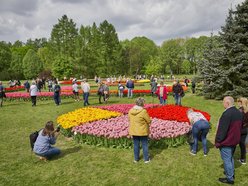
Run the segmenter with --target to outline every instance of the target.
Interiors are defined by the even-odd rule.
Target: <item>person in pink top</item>
[[[159,101],[160,99],[160,104],[165,105],[166,104],[167,96],[167,89],[162,80],[160,83],[160,85],[157,90],[156,92],[156,96],[157,94]]]

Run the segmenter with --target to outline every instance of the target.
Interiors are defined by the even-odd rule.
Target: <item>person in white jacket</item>
[[[35,81],[33,81],[31,86],[29,90],[32,102],[32,106],[36,106],[36,101],[38,89],[36,85]]]

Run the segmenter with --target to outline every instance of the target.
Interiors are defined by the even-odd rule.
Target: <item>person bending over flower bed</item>
[[[134,163],[136,163],[139,161],[140,143],[141,142],[142,143],[143,155],[145,163],[149,163],[150,161],[148,150],[148,143],[149,127],[150,123],[151,125],[151,120],[147,112],[143,107],[144,107],[144,102],[145,102],[144,98],[140,98],[140,96],[136,101],[136,105],[131,109],[130,110],[128,114],[130,124],[129,127],[129,135],[133,137],[134,149]]]
[[[50,159],[55,156],[60,154],[60,149],[53,147],[50,145],[54,145],[59,134],[59,129],[58,127],[55,131],[54,128],[54,126],[52,121],[48,121],[45,126],[45,128],[40,131],[36,141],[34,145],[34,147],[33,151],[39,156],[41,160],[45,160]]]
[[[204,153],[204,156],[207,156],[207,139],[206,137],[209,131],[210,126],[209,123],[202,113],[198,112],[195,112],[191,109],[190,108],[187,112],[187,115],[191,124],[193,125],[192,127],[192,131],[194,142],[191,149],[190,153],[193,155],[196,155],[198,148],[198,140],[199,134],[201,134],[200,137],[201,141],[202,141]]]

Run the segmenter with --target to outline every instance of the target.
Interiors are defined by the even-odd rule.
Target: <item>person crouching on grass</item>
[[[36,141],[34,145],[34,147],[33,151],[34,151],[36,155],[40,156],[40,160],[45,160],[50,159],[55,156],[60,154],[61,153],[60,149],[53,147],[50,145],[54,145],[58,136],[60,133],[58,127],[55,131],[54,126],[52,121],[48,121],[45,126],[45,128],[40,131]]]
[[[145,102],[144,98],[139,97],[136,101],[136,105],[131,109],[130,109],[128,114],[129,120],[129,135],[132,136],[134,145],[134,163],[136,163],[139,161],[140,143],[141,141],[142,145],[144,161],[145,163],[149,163],[150,161],[148,150],[148,143],[149,127],[150,123],[151,125],[151,120],[147,112],[143,107]]]

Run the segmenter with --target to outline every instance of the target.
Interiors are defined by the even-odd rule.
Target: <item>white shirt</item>
[[[207,120],[202,113],[198,112],[190,112],[188,115],[189,121],[190,119],[191,124],[193,124],[200,120],[206,120],[207,122]]]
[[[33,96],[37,96],[37,94],[38,90],[36,85],[31,85],[30,90],[30,95]]]
[[[81,85],[82,87],[83,92],[85,92],[85,93],[90,91],[90,85],[86,82]]]
[[[72,86],[73,91],[78,92],[78,87],[77,83],[74,83]]]

